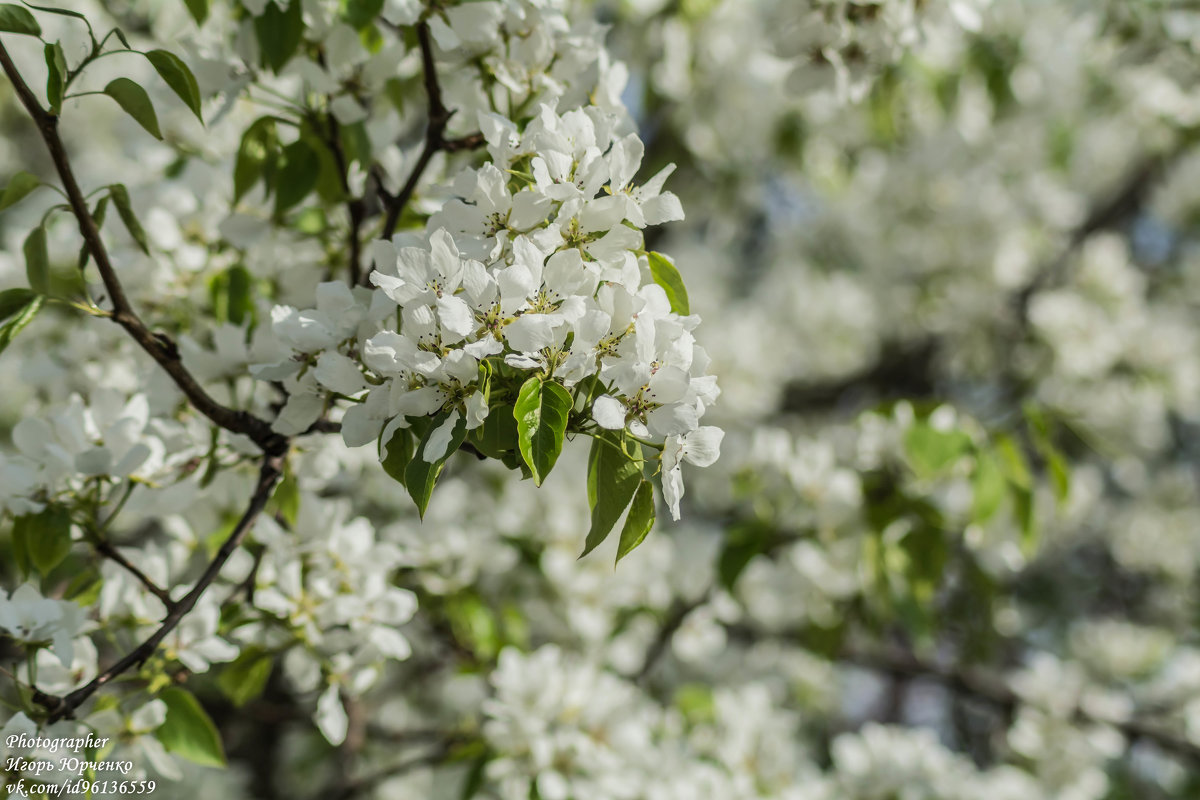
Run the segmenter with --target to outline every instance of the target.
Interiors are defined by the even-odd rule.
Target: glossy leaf
[[[617,563],[643,542],[653,526],[655,515],[652,483],[643,479],[638,486],[621,533],[616,559]]]
[[[568,418],[572,405],[571,396],[560,384],[533,376],[522,385],[514,410],[514,417],[517,423],[519,448],[522,458],[531,470],[535,483],[540,486],[552,469],[562,449]]]
[[[618,441],[611,435],[595,436],[590,450],[588,476],[588,493],[591,512],[591,524],[581,557],[587,555],[605,540],[633,498],[641,482],[643,462],[640,446],[634,441],[629,456],[622,450]]]
[[[651,273],[654,280],[666,293],[672,309],[676,314],[685,315],[690,314],[690,305],[687,291],[682,278],[676,266],[665,256],[656,252],[648,252],[647,256]]]

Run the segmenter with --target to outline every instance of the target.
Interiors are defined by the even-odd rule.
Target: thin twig
[[[125,292],[101,238],[99,230],[89,211],[85,197],[78,184],[57,129],[59,117],[43,109],[20,74],[4,46],[0,42],[0,64],[26,110],[36,125],[55,165],[84,240],[100,274],[113,308],[111,319],[125,329],[131,336],[172,378],[194,407],[222,429],[248,436],[266,453],[279,454],[286,448],[286,439],[272,431],[269,423],[249,413],[224,406],[211,397],[184,366],[175,342],[164,334],[151,331],[136,314]]]
[[[922,679],[942,685],[954,693],[980,700],[999,709],[1007,718],[1011,718],[1022,703],[1021,698],[1002,677],[978,668],[943,664],[921,658],[909,652],[894,648],[884,649],[868,649],[846,646],[837,658],[840,662],[884,673],[903,680]],[[1162,725],[1143,719],[1111,720],[1095,717],[1078,707],[1073,717],[1076,723],[1108,725],[1120,731],[1131,741],[1140,740],[1151,742],[1162,750],[1200,764],[1200,748]]]
[[[144,587],[158,598],[166,607],[169,612],[174,604],[167,590],[159,585],[139,568],[127,559],[108,539],[96,533],[93,545],[98,553],[116,563],[136,578]]]
[[[454,112],[445,106],[434,60],[432,37],[427,22],[422,21],[415,27],[422,58],[424,85],[428,101],[428,115],[423,148],[404,185],[394,197],[382,190],[380,194],[387,208],[387,212],[380,237],[389,240],[394,233],[402,213],[409,203],[424,173],[437,151],[455,152],[478,148],[484,144],[483,135],[477,132],[457,139],[446,139],[445,134],[447,125]],[[360,282],[366,283],[366,274]]]
[[[78,707],[99,689],[119,675],[142,664],[156,652],[160,644],[195,606],[208,587],[215,581],[226,562],[239,547],[265,505],[282,474],[282,460],[280,456],[265,455],[256,489],[243,515],[190,591],[171,607],[155,633],[87,684],[62,697],[35,691],[34,700],[49,711],[48,724],[70,717]]]

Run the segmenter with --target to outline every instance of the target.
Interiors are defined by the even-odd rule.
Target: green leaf
[[[98,231],[102,226],[106,216],[106,211],[109,200],[109,195],[102,195],[91,213],[92,217]],[[77,268],[81,273],[86,267],[91,253],[90,248],[86,242],[81,246],[77,262]]]
[[[267,116],[257,119],[243,134],[235,160],[234,173],[234,203],[238,202],[263,175],[268,165],[273,165],[278,156],[279,148],[274,117]],[[271,188],[268,176],[268,195]]]
[[[356,29],[360,30],[371,24],[381,11],[385,0],[345,0],[345,17],[347,22]]]
[[[517,452],[519,448],[517,426],[514,416],[514,405],[506,403],[501,403],[490,408],[484,423],[469,434],[469,438],[473,446],[487,457],[502,460],[508,454]]]
[[[261,648],[252,646],[244,650],[234,661],[223,668],[217,679],[218,686],[234,705],[239,708],[260,695],[264,690],[271,674],[274,662],[273,656]]]
[[[1052,487],[1056,498],[1059,503],[1065,502],[1070,493],[1070,468],[1067,461],[1058,450],[1049,449],[1042,453],[1046,463],[1046,467],[1050,475]]]
[[[655,518],[655,512],[652,483],[643,479],[638,487],[621,533],[616,559],[617,563],[643,542],[653,526]]]
[[[43,295],[48,294],[50,289],[50,270],[45,227],[39,225],[30,232],[23,244],[23,249],[26,265],[26,274],[30,287],[33,291]]]
[[[289,469],[273,491],[272,499],[274,504],[274,508],[289,526],[295,526],[299,516],[301,498],[298,484],[293,473]]]
[[[1000,460],[1000,464],[1008,480],[1016,486],[1024,489],[1031,490],[1033,485],[1032,476],[1025,455],[1009,434],[1000,434],[995,437],[995,448]]]
[[[122,184],[112,184],[108,188],[119,215],[125,227],[139,247],[144,253],[149,254],[148,239],[133,210],[127,188]]]
[[[924,422],[919,421],[913,423],[906,433],[904,439],[905,448],[914,471],[923,479],[935,476],[952,465],[969,447],[971,443],[970,437],[960,430],[941,431]]]
[[[203,122],[201,111],[201,98],[197,81],[188,66],[176,55],[166,50],[156,49],[144,54],[159,75],[175,93],[193,112],[197,118]]]
[[[41,36],[41,29],[36,19],[26,8],[12,4],[2,3],[0,7],[0,32],[5,32],[35,36]]]
[[[218,731],[207,713],[191,693],[181,688],[172,687],[164,690],[159,696],[167,706],[166,720],[154,733],[166,750],[201,765],[220,767],[227,766],[222,744]]]
[[[457,412],[442,411],[434,418],[422,437],[416,451],[405,469],[405,479],[404,484],[415,503],[422,519],[437,481],[448,458],[459,449],[466,437],[466,419]],[[449,445],[445,453],[432,463],[425,461],[423,455],[428,443],[453,413],[457,418],[451,433]]]
[[[317,153],[303,140],[298,140],[284,147],[282,155],[283,161],[279,174],[276,189],[275,213],[280,214],[297,204],[312,191],[317,182],[320,163]]]
[[[158,123],[155,111],[148,95],[142,87],[130,79],[124,78],[116,78],[105,87],[104,93],[111,97],[136,121],[153,136],[159,140],[163,139]]]
[[[297,49],[302,39],[304,27],[301,14],[301,0],[290,0],[287,10],[282,10],[273,2],[268,3],[264,12],[254,20],[254,26],[264,64],[277,72],[288,62]]]
[[[24,171],[20,171],[14,175],[0,196],[0,211],[13,206],[41,185],[41,181],[31,173]]]
[[[519,448],[522,458],[531,470],[536,485],[540,486],[552,469],[562,449],[569,414],[572,407],[571,395],[559,384],[532,376],[522,385],[514,410],[514,417],[517,423]]]
[[[245,267],[239,264],[222,271],[213,277],[209,287],[214,316],[220,321],[228,321],[241,327],[248,318],[254,318],[253,287],[253,277]]]
[[[27,2],[22,3],[29,8],[48,13],[70,17],[82,20],[86,22],[87,20],[86,16],[80,12],[48,6],[38,5]]]
[[[183,0],[189,12],[198,25],[203,25],[209,14],[209,0]]]
[[[413,438],[411,430],[404,428],[397,428],[393,433],[387,445],[387,456],[380,461],[386,473],[403,486],[407,485],[405,472],[413,456]],[[383,450],[381,437],[380,444],[380,454],[382,455]]]
[[[35,298],[36,294],[32,290],[23,288],[8,289],[0,292],[0,321],[6,320],[21,310]]]
[[[581,557],[587,555],[604,541],[633,498],[640,484],[643,461],[640,445],[633,443],[632,458],[621,450],[620,444],[609,434],[594,437],[589,458],[588,483],[589,505],[591,509],[591,524]]]
[[[40,295],[34,297],[19,314],[0,328],[0,354],[4,351],[15,338],[36,316],[43,304],[44,298]]]
[[[972,480],[973,497],[972,502],[972,520],[981,523],[987,522],[998,512],[1006,496],[1008,488],[1003,470],[995,454],[989,450],[983,450],[978,454]]]
[[[47,95],[51,113],[56,115],[60,113],[68,70],[63,50],[59,42],[45,44],[44,54],[48,72],[47,77]]]
[[[71,549],[71,523],[69,511],[61,505],[51,504],[38,514],[28,517],[23,527],[24,547],[30,563],[42,576],[46,576],[66,558]]]
[[[647,255],[652,277],[656,283],[662,287],[666,293],[672,309],[676,314],[687,316],[690,312],[690,308],[688,294],[680,273],[672,261],[662,254],[648,251]]]

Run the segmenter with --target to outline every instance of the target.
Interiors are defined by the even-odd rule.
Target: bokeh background
[[[228,770],[182,766],[188,778],[158,788],[159,797],[407,797],[528,799],[1149,800],[1200,796],[1200,644],[1197,640],[1200,481],[1200,152],[1200,9],[1167,0],[598,0],[568,4],[572,18],[606,24],[609,51],[629,68],[624,96],[647,146],[642,178],[669,164],[688,218],[649,233],[647,248],[672,254],[684,277],[723,395],[704,420],[727,430],[719,463],[688,472],[683,523],[664,522],[614,571],[614,542],[578,561],[588,519],[582,454],[570,452],[541,490],[463,455],[453,460],[423,524],[369,453],[314,439],[298,469],[301,538],[350,551],[366,536],[395,567],[386,580],[415,593],[418,611],[402,628],[414,654],[369,672],[331,636],[319,671],[282,655],[250,699],[231,691],[248,667],[213,643],[185,681],[206,706],[228,749]],[[161,91],[166,143],[150,142],[114,109],[96,103],[62,132],[87,183],[128,183],[153,247],[147,256],[113,233],[125,275],[146,312],[181,326],[186,356],[199,366],[215,332],[188,328],[193,308],[220,313],[221,276],[240,266],[271,289],[257,302],[305,305],[331,256],[321,235],[273,228],[231,204],[231,162],[246,124],[262,111],[243,101],[213,101],[206,129]],[[0,427],[100,386],[130,395],[164,380],[106,327],[47,313],[0,357]],[[200,30],[179,2],[73,4],[181,52],[209,94],[228,79],[217,54],[229,37],[219,6]],[[161,521],[132,534],[169,554],[190,548],[246,497],[245,477],[231,471],[211,483],[205,502],[175,514],[172,496],[133,501],[130,512]],[[0,172],[50,172],[40,142],[6,86],[0,86]],[[21,240],[52,198],[0,215],[0,289],[23,283]],[[335,746],[313,726],[329,675],[339,675],[350,735]],[[51,252],[69,264],[78,245],[70,223],[51,227]],[[379,159],[401,173],[420,132]],[[410,50],[396,68],[406,87],[419,86],[419,61]],[[41,53],[13,48],[36,77]],[[438,204],[439,161],[423,203]],[[225,643],[224,618],[202,634]],[[284,538],[266,519],[262,542]]]

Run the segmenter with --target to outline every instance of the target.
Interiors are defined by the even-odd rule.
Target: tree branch
[[[54,696],[35,690],[34,700],[49,711],[48,724],[72,717],[75,710],[97,691],[116,677],[142,664],[155,653],[161,643],[193,609],[208,587],[213,583],[228,560],[240,546],[248,532],[265,506],[282,473],[282,456],[268,454],[264,456],[257,487],[243,515],[190,591],[176,602],[170,604],[168,612],[155,633],[87,684],[62,697]]]
[[[484,144],[483,134],[475,133],[456,139],[446,139],[445,134],[447,125],[454,112],[445,106],[434,60],[433,45],[428,23],[423,21],[415,27],[422,58],[424,85],[428,100],[428,115],[423,148],[404,185],[396,195],[380,192],[388,211],[379,238],[390,239],[394,233],[400,217],[410,201],[423,174],[437,151],[455,152],[478,148]],[[364,273],[361,283],[368,282]]]
[[[920,658],[913,654],[896,648],[872,650],[848,646],[836,657],[838,661],[907,680],[921,679],[937,683],[957,694],[980,700],[999,709],[1006,717],[1011,718],[1022,703],[1020,696],[1012,690],[1002,677],[976,668],[941,664]],[[1200,748],[1161,724],[1142,719],[1110,720],[1097,718],[1080,709],[1075,709],[1074,722],[1109,725],[1120,731],[1131,741],[1142,740],[1152,743],[1164,751],[1200,764]]]
[[[116,548],[107,538],[98,534],[93,542],[94,549],[101,555],[113,561],[122,567],[132,575],[149,591],[164,603],[169,612],[174,604],[168,592],[123,555]]]
[[[150,331],[135,312],[122,286],[76,179],[57,129],[58,117],[45,111],[20,74],[4,46],[0,42],[0,64],[24,107],[34,122],[49,152],[67,195],[70,206],[78,222],[81,234],[100,274],[113,309],[110,318],[125,329],[131,336],[172,378],[194,408],[220,427],[232,432],[248,436],[266,453],[277,455],[286,450],[286,439],[272,431],[269,423],[249,413],[224,406],[210,396],[184,366],[175,343],[166,335]]]

